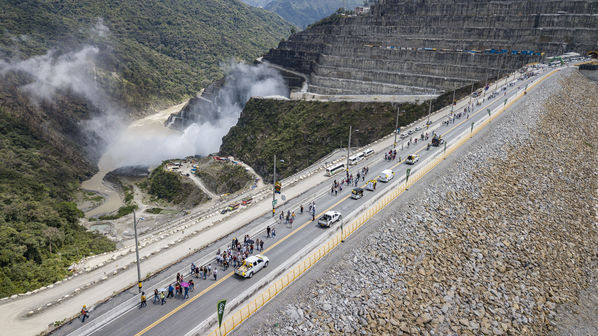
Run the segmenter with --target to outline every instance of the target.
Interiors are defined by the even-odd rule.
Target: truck
[[[242,265],[235,270],[235,274],[241,277],[246,278],[252,278],[255,273],[268,266],[269,260],[266,256],[258,254],[258,255],[248,257],[243,261]]]

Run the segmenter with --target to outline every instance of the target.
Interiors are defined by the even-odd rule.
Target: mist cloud
[[[105,153],[103,163],[106,169],[114,169],[125,166],[136,165],[153,166],[167,159],[176,158],[199,154],[204,155],[218,151],[223,137],[237,121],[246,102],[253,96],[288,96],[288,90],[282,77],[277,71],[265,65],[250,65],[242,63],[227,62],[221,65],[226,74],[224,84],[209,97],[213,103],[192,105],[185,113],[186,126],[182,132],[165,128],[161,123],[148,127],[129,127],[128,114],[97,83],[97,79],[103,71],[95,66],[103,51],[96,46],[86,45],[75,51],[61,53],[55,50],[24,60],[0,60],[0,77],[11,71],[26,73],[31,78],[30,82],[19,88],[29,96],[31,102],[35,104],[42,101],[54,103],[57,96],[69,92],[85,99],[101,112],[99,116],[81,122],[81,127],[101,140],[96,148],[88,149],[101,153]],[[106,36],[109,32],[101,19],[89,30],[97,36]]]
[[[263,64],[255,66],[242,63],[234,63],[230,62],[223,65],[227,74],[223,86],[211,97],[213,104],[201,101],[187,110],[185,117],[190,125],[181,131],[158,129],[154,127],[145,127],[145,131],[131,128],[110,145],[106,155],[109,159],[110,164],[116,166],[139,165],[156,165],[166,159],[179,158],[198,154],[205,155],[218,151],[222,141],[222,137],[227,134],[230,128],[236,124],[245,104],[251,97],[260,96],[288,96],[288,89],[281,75],[275,70]]]

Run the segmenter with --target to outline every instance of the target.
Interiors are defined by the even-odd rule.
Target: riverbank
[[[98,172],[87,181],[82,182],[81,189],[87,191],[97,193],[103,197],[103,202],[99,203],[97,207],[88,208],[89,203],[81,204],[80,207],[84,206],[85,216],[88,218],[111,213],[118,210],[124,203],[124,196],[120,190],[113,184],[104,180],[105,176],[111,171],[120,167],[113,148],[108,148],[106,152],[102,155],[98,164]],[[178,133],[165,127],[164,123],[171,114],[181,110],[187,104],[188,100],[165,109],[141,119],[132,122],[127,129],[127,134],[123,135],[124,141],[139,141],[138,138],[145,134],[155,132],[166,134]]]
[[[411,334],[514,335],[563,334],[595,330],[596,290],[595,277],[598,265],[598,235],[596,226],[598,178],[598,112],[598,86],[583,77],[574,69],[564,69],[534,90],[482,132],[474,143],[459,150],[420,184],[410,189],[400,203],[386,208],[360,232],[346,242],[239,328],[234,334],[294,335],[331,334]]]

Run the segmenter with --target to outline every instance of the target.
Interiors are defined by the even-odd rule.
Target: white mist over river
[[[182,131],[178,131],[165,126],[165,122],[171,114],[179,111],[184,107],[185,103],[170,108],[134,122],[110,139],[103,138],[108,144],[98,164],[99,172],[81,185],[83,189],[95,191],[105,195],[106,199],[102,205],[88,212],[86,216],[93,216],[114,211],[123,205],[122,198],[103,181],[104,175],[115,169],[128,166],[158,166],[163,160],[198,155],[205,155],[218,151],[224,135],[236,124],[246,102],[253,96],[288,96],[288,90],[281,75],[277,71],[262,64],[256,66],[239,63],[229,63],[225,69],[227,75],[223,86],[217,90],[213,104],[191,107],[188,112],[193,122]],[[105,124],[114,124],[111,117],[104,123],[101,117],[88,124],[101,129],[106,128]]]
[[[218,151],[224,135],[236,124],[246,102],[253,96],[288,96],[288,90],[282,77],[277,71],[263,64],[251,65],[229,61],[221,65],[226,76],[222,87],[214,86],[210,104],[193,104],[185,111],[184,124],[176,126],[184,131],[178,131],[164,126],[165,122],[172,113],[179,112],[185,104],[180,104],[147,117],[133,122],[127,120],[128,113],[102,89],[97,77],[109,75],[96,66],[104,51],[95,46],[87,45],[76,51],[61,53],[52,50],[43,55],[35,56],[25,60],[0,60],[0,77],[11,71],[25,73],[31,78],[30,82],[20,87],[34,105],[40,102],[58,103],[65,92],[84,98],[100,112],[98,116],[80,123],[80,127],[93,138],[100,138],[104,148],[88,148],[88,150],[102,153],[98,164],[99,172],[89,180],[82,183],[82,189],[99,192],[106,197],[106,203],[86,214],[90,216],[114,211],[123,204],[117,193],[103,182],[104,176],[109,172],[120,167],[133,166],[157,166],[164,160],[197,155],[205,155]]]

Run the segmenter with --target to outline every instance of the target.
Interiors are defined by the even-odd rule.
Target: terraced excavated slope
[[[586,52],[597,48],[598,24],[598,0],[570,1],[541,0],[537,1],[505,1],[459,0],[452,2],[436,0],[380,0],[366,15],[333,15],[280,43],[277,49],[273,49],[263,58],[270,62],[309,75],[309,91],[322,94],[408,94],[430,92],[430,89],[445,91],[516,69],[527,63],[541,60],[545,56],[559,55],[568,51]],[[507,50],[504,54],[485,54],[484,49]],[[521,51],[532,51],[541,55],[521,55]]]

